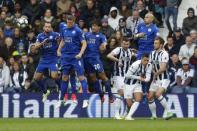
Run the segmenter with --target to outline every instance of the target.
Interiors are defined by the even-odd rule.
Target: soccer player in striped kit
[[[149,54],[143,54],[141,60],[138,60],[135,62],[130,66],[128,71],[126,75],[125,74],[124,89],[124,98],[126,99],[127,105],[127,106],[131,107],[126,117],[125,116],[125,120],[134,120],[132,117],[132,116],[135,112],[137,109],[139,105],[143,95],[142,88],[142,83],[140,82],[149,82],[151,77],[152,66],[150,62],[149,64]],[[134,103],[133,101],[134,99]]]
[[[150,86],[149,91],[148,97],[149,107],[152,114],[152,119],[156,119],[156,108],[155,99],[156,97],[164,108],[164,113],[163,117],[167,120],[173,117],[173,114],[170,112],[169,111],[167,104],[166,98],[163,95],[167,89],[170,83],[167,67],[169,59],[169,55],[164,49],[163,51],[163,46],[165,42],[162,37],[157,37],[154,42],[154,51],[151,52],[150,57],[150,61],[152,65],[153,63],[153,80]]]
[[[116,95],[115,106],[115,119],[123,119],[120,116],[121,102],[123,98],[123,90],[125,75],[128,70],[130,65],[135,61],[136,57],[134,52],[129,48],[130,44],[130,43],[129,39],[125,38],[123,38],[123,40],[121,44],[121,47],[118,47],[113,50],[111,50],[113,51],[106,56],[111,60],[114,61],[113,76],[113,80],[115,89],[115,93],[118,93],[118,95]]]

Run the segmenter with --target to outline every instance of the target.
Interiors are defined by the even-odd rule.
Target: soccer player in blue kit
[[[144,22],[140,24],[139,25],[137,29],[138,30],[137,34],[133,37],[138,39],[138,46],[137,59],[140,60],[143,53],[144,54],[150,54],[154,49],[154,40],[158,34],[158,29],[155,24],[153,24],[154,17],[153,14],[149,13],[148,13],[145,15]],[[143,92],[146,93],[147,91],[148,83],[144,82],[142,82]]]
[[[73,102],[73,103],[77,103],[77,99],[76,92],[77,92],[76,87],[77,87],[76,82],[76,77],[75,72],[73,69],[70,73],[69,80],[71,85],[72,93],[71,98]],[[65,22],[61,22],[59,25],[59,32],[62,33],[62,32],[66,27],[67,26]],[[64,98],[66,102],[68,99],[68,94],[65,94]],[[59,62],[61,66],[61,59],[59,59]],[[61,54],[58,54],[58,57],[61,57]]]
[[[85,34],[85,38],[87,42],[87,47],[84,56],[84,66],[92,82],[94,87],[99,94],[102,102],[104,102],[104,97],[102,92],[101,89],[99,81],[96,77],[96,73],[98,73],[98,75],[103,82],[107,91],[109,95],[109,102],[112,103],[114,102],[113,96],[111,91],[110,82],[105,73],[103,67],[103,65],[100,59],[100,50],[101,52],[105,50],[107,42],[106,37],[106,36],[99,32],[100,28],[100,23],[97,21],[93,21],[92,24],[92,32],[89,32]]]
[[[43,97],[42,101],[45,102],[47,98],[47,97],[50,93],[50,91],[45,88],[44,84],[42,79],[44,74],[46,71],[50,71],[51,73],[51,75],[50,75],[52,79],[57,80],[58,78],[58,70],[56,65],[57,63],[58,58],[57,57],[57,53],[58,45],[60,41],[60,34],[56,32],[53,32],[52,26],[51,23],[47,22],[44,23],[43,32],[39,34],[38,33],[37,39],[35,45],[35,47],[41,51],[41,57],[35,73],[34,76],[34,81],[36,81],[41,88],[43,92]]]
[[[137,59],[140,60],[142,55],[142,54],[146,53],[150,54],[150,52],[154,50],[154,40],[158,34],[158,29],[155,24],[153,24],[154,17],[151,13],[148,13],[145,15],[144,22],[145,23],[141,23],[138,27],[138,32],[135,36],[138,40],[138,46]]]
[[[86,79],[84,75],[84,69],[82,60],[82,56],[84,53],[87,46],[87,44],[82,33],[82,30],[76,25],[75,24],[75,17],[71,15],[67,15],[67,18],[66,23],[67,23],[66,27],[62,29],[61,37],[61,41],[59,47],[57,51],[59,56],[60,54],[61,56],[61,65],[63,70],[62,75],[61,91],[60,95],[60,99],[55,107],[58,108],[64,103],[63,99],[68,87],[69,74],[72,69],[74,69],[77,73],[79,80],[82,86],[83,92],[83,106],[81,107],[85,108],[88,107],[87,92],[88,89],[86,88],[88,87]]]

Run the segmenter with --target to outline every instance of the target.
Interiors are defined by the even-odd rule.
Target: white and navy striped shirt
[[[168,65],[169,59],[169,55],[165,50],[161,50],[158,52],[154,50],[154,51],[151,52],[150,56],[150,60],[149,60],[152,65],[153,63],[153,70],[156,72],[158,72],[160,68],[160,64],[163,63],[167,63]],[[156,79],[157,80],[169,79],[169,75],[167,69],[161,74],[159,75],[158,76]]]
[[[135,58],[135,54],[130,48],[126,50],[125,51],[122,47],[118,47],[116,48],[112,51],[113,53],[116,57],[116,58],[120,60],[120,62],[124,65],[120,67],[117,65],[120,63],[116,62],[114,63],[113,74],[113,76],[120,76],[124,77],[126,73],[127,72],[130,65],[134,62]]]
[[[136,83],[140,84],[141,83],[140,78],[143,76],[147,82],[150,81],[152,68],[151,62],[150,64],[149,62],[146,66],[142,65],[141,60],[138,60],[132,64],[129,68],[128,71],[125,76],[125,80],[124,83],[130,85],[136,84]]]

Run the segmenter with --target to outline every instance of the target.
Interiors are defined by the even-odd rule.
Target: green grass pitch
[[[24,119],[26,118],[13,119],[9,118],[11,119],[0,119],[0,131],[197,131],[197,119],[174,119],[166,121],[161,119],[155,120],[141,119],[137,119],[133,121],[118,120],[110,119],[91,119],[87,118],[81,119],[68,119],[64,118],[44,119]]]

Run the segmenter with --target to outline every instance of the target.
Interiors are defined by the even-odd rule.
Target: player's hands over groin
[[[82,54],[80,53],[74,57],[77,59],[80,59],[82,56]]]

